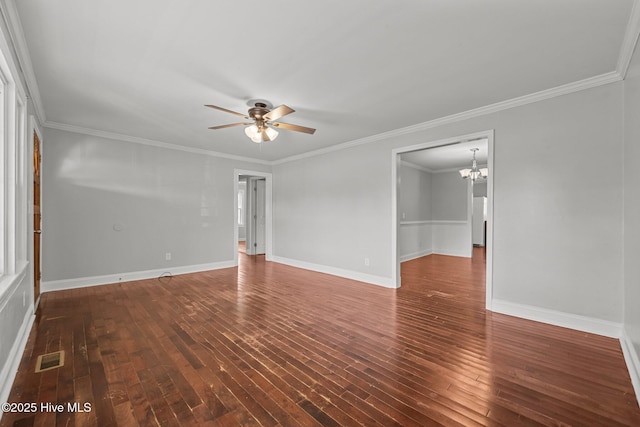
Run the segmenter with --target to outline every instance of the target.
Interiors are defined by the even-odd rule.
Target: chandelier
[[[464,179],[469,179],[473,182],[480,179],[486,179],[488,175],[488,168],[478,168],[476,160],[476,152],[479,151],[479,148],[473,148],[469,150],[473,152],[472,168],[468,168],[459,170],[460,175]]]

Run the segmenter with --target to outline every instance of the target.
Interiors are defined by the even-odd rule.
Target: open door
[[[34,262],[33,272],[34,276],[34,303],[37,303],[40,293],[41,269],[41,180],[41,150],[40,141],[37,134],[34,131],[33,142],[33,198],[34,204],[33,215],[33,226],[34,234],[33,238]]]
[[[265,254],[266,248],[266,179],[251,176],[248,181],[247,198],[247,214],[246,253],[249,255],[256,255]]]
[[[255,254],[265,254],[266,221],[265,212],[265,195],[266,183],[265,179],[256,180],[256,186],[255,197],[256,195],[255,228],[256,232],[255,237]]]

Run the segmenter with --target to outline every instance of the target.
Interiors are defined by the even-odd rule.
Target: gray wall
[[[625,233],[624,250],[624,273],[625,293],[624,297],[625,305],[624,310],[625,316],[624,320],[626,333],[635,351],[636,363],[640,354],[640,214],[640,181],[637,173],[640,154],[640,52],[637,46],[625,83],[625,109],[624,180],[625,184],[624,201],[624,229]],[[636,381],[640,380],[640,364],[635,367]],[[636,383],[636,391],[640,397],[640,383]]]
[[[43,159],[43,281],[54,281],[230,261],[234,260],[234,168],[268,171],[269,167],[232,160],[67,132],[46,128],[45,132],[46,154]],[[165,260],[165,252],[173,254],[170,261]]]
[[[468,181],[461,179],[460,174],[456,171],[432,174],[432,219],[438,221],[467,221],[468,217]]]
[[[400,183],[398,190],[398,209],[400,221],[426,221],[432,219],[431,185],[432,181],[432,174],[402,162],[399,169]]]
[[[483,182],[478,182],[474,183],[473,188],[473,196],[476,197],[483,197],[481,196],[487,197],[487,182],[485,181]]]
[[[391,180],[390,169],[391,153],[384,144],[373,144],[365,148],[357,147],[280,164],[273,165],[274,183],[274,255],[281,257],[375,276],[390,277],[390,253],[391,213],[390,190]],[[365,266],[364,257],[370,258],[370,266]]]
[[[622,83],[615,83],[483,116],[316,156],[274,165],[275,194],[274,252],[279,256],[391,278],[392,265],[391,242],[391,149],[495,129],[494,200],[494,298],[511,302],[617,322],[622,322],[622,160]],[[598,170],[586,187],[584,170]],[[372,265],[364,266],[361,259],[368,255]]]

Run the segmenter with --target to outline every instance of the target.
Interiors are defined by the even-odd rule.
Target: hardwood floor
[[[590,426],[640,426],[640,414],[618,341],[484,311],[484,252],[476,248],[473,260],[434,255],[402,264],[403,287],[396,291],[264,261],[264,257],[240,255],[239,268],[42,294],[40,315],[33,326],[9,402],[91,403],[91,412],[68,412],[4,413],[0,426],[85,426],[208,425],[231,426],[276,425],[485,426],[503,425]],[[61,349],[66,351],[64,367],[35,374],[36,356]]]

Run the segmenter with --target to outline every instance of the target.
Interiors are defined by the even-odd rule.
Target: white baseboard
[[[433,250],[427,249],[429,250],[425,250],[403,255],[400,256],[400,263],[404,262],[419,258],[433,254]]]
[[[494,299],[491,304],[491,311],[509,315],[576,330],[614,338],[620,338],[622,333],[622,324],[595,318],[561,312],[533,306],[525,305]]]
[[[4,403],[8,401],[9,395],[23,355],[31,328],[35,319],[35,316],[32,309],[26,311],[24,319],[9,353],[7,360],[0,373],[0,403]],[[0,410],[0,419],[3,413]]]
[[[472,253],[468,250],[455,250],[439,249],[435,248],[432,252],[433,254],[459,257],[470,258],[472,257]]]
[[[640,358],[629,336],[627,335],[626,330],[623,329],[621,338],[620,339],[621,346],[627,367],[635,392],[638,403],[640,406]]]
[[[234,267],[238,264],[232,260],[213,263],[175,267],[167,267],[169,268],[106,275],[51,281],[42,281],[41,286],[42,292],[48,292],[69,289],[116,283],[122,282],[155,278],[167,273],[174,275],[193,273],[204,271]]]
[[[307,262],[278,256],[274,256],[272,261],[303,269],[324,273],[349,279],[363,282],[385,287],[390,288],[395,288],[392,284],[391,278],[363,273],[350,270],[343,269],[317,264]]]

